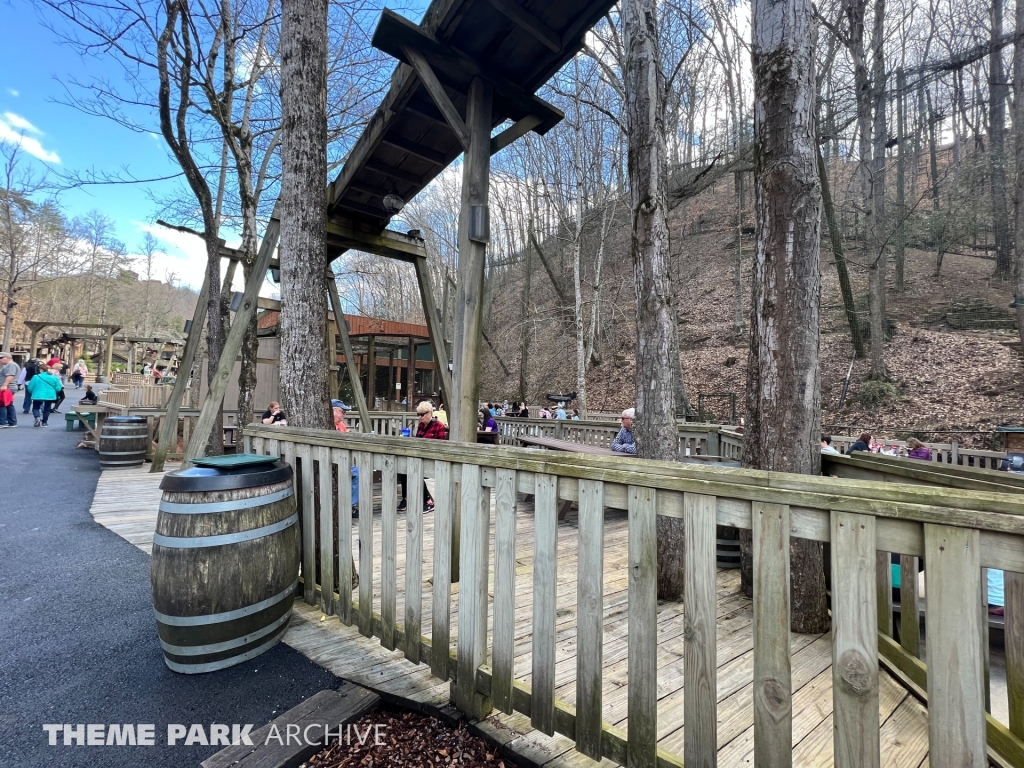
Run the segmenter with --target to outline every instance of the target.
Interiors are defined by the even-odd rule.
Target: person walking
[[[0,351],[0,429],[17,426],[17,412],[14,403],[14,395],[17,386],[16,381],[19,377],[20,367],[13,360],[11,353],[7,351]]]
[[[425,400],[419,403],[416,410],[419,418],[416,434],[416,438],[444,440],[448,439],[447,427],[434,415],[433,403]],[[407,478],[405,474],[399,474],[398,478],[401,489],[401,499],[398,506],[398,511],[405,511],[407,507]],[[434,501],[424,481],[424,511],[429,512],[434,509]]]
[[[72,382],[76,388],[81,389],[86,376],[88,375],[88,369],[83,359],[79,359],[74,366],[72,373]]]
[[[39,372],[40,363],[37,359],[33,358],[26,363],[24,370],[25,377],[24,379],[25,391],[23,405],[23,413],[27,415],[32,407],[32,399],[29,388],[29,383],[34,376]]]
[[[49,366],[44,363],[40,365],[40,370],[26,385],[32,397],[32,412],[35,420],[34,427],[48,426],[48,419],[54,404],[57,400],[57,394],[64,388],[58,377],[49,372]]]

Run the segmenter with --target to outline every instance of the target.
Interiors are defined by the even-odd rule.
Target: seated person
[[[865,432],[860,435],[858,440],[849,447],[847,454],[851,454],[856,451],[871,452],[872,436],[870,433]]]
[[[632,455],[636,455],[637,452],[635,440],[631,429],[633,420],[635,416],[635,408],[630,408],[623,411],[621,417],[622,426],[611,445],[611,451]]]
[[[821,443],[820,450],[822,454],[840,455],[841,452],[832,446],[832,439],[831,435],[823,434],[821,437]]]
[[[97,394],[93,391],[93,387],[90,383],[85,386],[85,392],[83,397],[79,402],[80,405],[97,405]]]
[[[287,417],[281,409],[280,403],[276,401],[272,401],[264,413],[261,418],[261,422],[266,425],[272,425],[287,426]]]
[[[930,449],[919,440],[912,437],[907,440],[907,456],[911,458],[930,461],[932,460],[932,455]]]

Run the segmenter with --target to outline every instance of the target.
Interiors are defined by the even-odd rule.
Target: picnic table
[[[114,412],[121,413],[120,408],[103,405],[92,405],[81,404],[72,406],[71,413],[75,414],[79,421],[82,423],[92,436],[98,451],[99,439],[106,416]],[[91,427],[88,421],[82,414],[92,413],[96,415],[95,428]]]
[[[618,453],[610,449],[561,439],[525,435],[521,435],[516,438],[525,446],[534,446],[554,450],[592,455],[615,456],[623,456],[629,454]]]

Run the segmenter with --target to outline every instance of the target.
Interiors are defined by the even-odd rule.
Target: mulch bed
[[[481,738],[471,735],[463,724],[453,728],[434,718],[414,713],[382,708],[369,713],[343,733],[340,743],[333,744],[309,759],[301,768],[375,768],[379,766],[406,766],[428,768],[445,768],[452,766],[471,768],[514,768],[514,764],[498,756],[496,748],[490,746]]]

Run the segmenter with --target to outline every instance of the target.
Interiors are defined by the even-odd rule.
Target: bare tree
[[[1013,122],[1015,131],[1014,145],[1016,164],[1016,172],[1014,193],[1014,243],[1016,282],[1016,314],[1022,354],[1024,354],[1024,37],[1018,33],[1024,30],[1024,2],[1017,2],[1016,7],[1016,28],[1018,32],[1014,42],[1013,74],[1014,82]]]
[[[815,90],[811,42],[811,4],[809,0],[755,0],[753,52],[757,241],[755,254],[747,390],[748,427],[744,438],[744,466],[767,470],[820,474],[820,382],[819,349],[821,203],[814,122]],[[829,628],[821,543],[793,540],[791,545],[792,627],[796,632],[819,633]],[[750,535],[744,537],[749,552]]]
[[[325,110],[327,83],[327,0],[283,0],[281,42],[281,99],[283,123],[281,196],[279,200],[281,227],[280,241],[282,310],[280,320],[281,348],[280,382],[283,404],[292,424],[303,427],[331,428],[328,377],[321,353],[327,307],[326,285],[326,220],[323,189],[327,173],[327,128]]]
[[[654,0],[624,0],[622,7],[624,62],[623,70],[631,211],[631,244],[637,312],[637,336],[635,381],[638,455],[647,458],[678,461],[678,432],[675,421],[675,393],[673,368],[678,366],[676,313],[669,277],[671,267],[667,217],[663,79],[659,46],[657,9]],[[659,516],[657,523],[658,559],[658,597],[664,599],[681,599],[683,588],[683,521]]]

